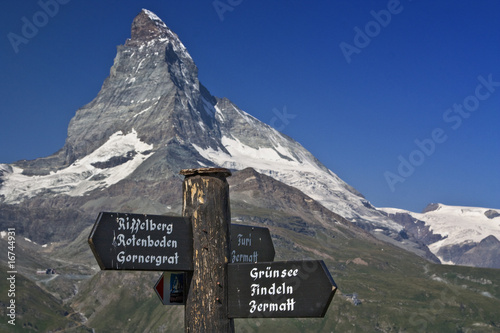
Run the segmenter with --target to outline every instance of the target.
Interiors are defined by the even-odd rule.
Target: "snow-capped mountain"
[[[392,208],[379,208],[383,211],[393,216],[411,216],[414,220],[405,225],[408,227],[424,222],[420,228],[437,236],[433,239],[429,239],[426,244],[433,253],[445,264],[454,264],[500,268],[500,210],[475,207],[451,206],[440,204],[431,204],[421,213],[416,213],[404,210]]]
[[[109,75],[95,99],[77,111],[69,125],[66,143],[60,151],[50,157],[29,161],[21,161],[10,166],[1,165],[2,183],[0,196],[3,203],[17,203],[41,193],[64,194],[72,196],[85,195],[97,189],[104,189],[128,177],[135,179],[153,179],[174,176],[179,169],[188,167],[217,166],[238,169],[249,167],[299,189],[333,211],[351,220],[388,222],[359,193],[322,164],[300,144],[241,110],[229,100],[214,98],[198,81],[196,65],[180,40],[155,14],[143,9],[132,24],[131,38],[119,48]]]
[[[22,214],[28,210],[43,206],[62,225],[67,217],[82,213],[91,215],[100,210],[139,210],[145,213],[165,213],[162,207],[176,207],[174,185],[180,182],[179,169],[215,166],[238,170],[250,167],[258,172],[299,190],[334,213],[373,233],[377,237],[432,260],[438,260],[425,246],[430,242],[422,239],[418,232],[413,232],[387,211],[377,210],[358,192],[325,166],[296,141],[248,114],[226,98],[216,98],[198,81],[198,70],[193,60],[176,34],[154,13],[143,9],[132,22],[131,38],[117,48],[117,54],[108,76],[96,98],[78,110],[69,125],[65,145],[54,155],[30,161],[19,161],[10,165],[0,164],[0,227],[16,218],[23,219],[25,230],[46,240],[55,237],[67,237],[60,229],[52,227],[36,235],[31,220]],[[74,207],[75,212],[60,213],[60,208]],[[435,241],[442,239],[431,232],[429,238]],[[37,220],[37,232],[45,221]]]

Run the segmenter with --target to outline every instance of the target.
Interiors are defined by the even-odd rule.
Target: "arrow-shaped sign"
[[[228,276],[229,318],[264,317],[272,318],[299,317],[324,317],[330,303],[336,291],[337,287],[323,261],[319,260],[298,261],[233,264],[228,264]]]
[[[90,246],[99,265],[104,270],[138,270],[161,271],[184,271],[193,269],[192,256],[193,247],[191,223],[189,219],[183,217],[114,213],[100,213],[88,239]]]
[[[231,224],[230,228],[231,234],[231,263],[244,263],[267,262],[274,261],[275,251],[270,234],[269,229],[264,227],[258,227],[235,224]]]
[[[184,272],[164,272],[159,279],[155,285],[154,288],[158,296],[164,305],[184,305],[186,292],[185,287],[185,276]]]

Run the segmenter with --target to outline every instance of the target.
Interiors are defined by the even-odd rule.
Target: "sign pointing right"
[[[336,291],[337,287],[323,261],[318,259],[309,261],[296,261],[232,264],[228,264],[228,276],[229,318],[267,317],[272,318],[311,317],[324,317],[331,301]]]

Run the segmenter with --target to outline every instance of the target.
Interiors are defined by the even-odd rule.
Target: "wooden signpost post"
[[[180,174],[185,176],[183,184],[183,217],[114,213],[100,213],[88,239],[90,246],[99,265],[102,270],[140,270],[165,271],[153,288],[164,305],[185,305],[185,332],[234,332],[233,318],[265,317],[324,317],[337,288],[322,260],[274,262],[275,251],[268,228],[230,224],[229,187],[226,178],[231,175],[230,170],[219,168],[182,169]]]
[[[229,186],[225,178],[231,175],[228,169],[211,168],[181,170],[181,174],[185,176],[183,184],[183,216],[191,218],[193,230],[193,271],[188,278],[189,293],[186,300],[185,317],[185,332],[234,332],[233,320],[228,318],[228,283],[227,266],[229,262],[230,248],[229,240],[230,226]]]

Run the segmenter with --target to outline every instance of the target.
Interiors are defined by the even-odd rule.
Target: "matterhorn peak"
[[[132,24],[131,33],[131,41],[147,41],[158,38],[165,37],[165,36],[169,30],[165,23],[154,13],[146,9],[142,9],[140,13],[135,17]]]

